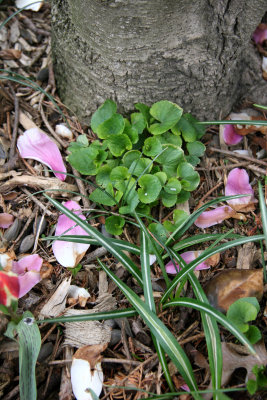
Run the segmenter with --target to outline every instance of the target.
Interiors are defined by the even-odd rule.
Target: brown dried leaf
[[[209,300],[212,306],[221,311],[226,312],[231,304],[240,298],[247,297],[256,297],[260,301],[263,294],[263,269],[251,270],[232,270],[225,270],[221,272],[208,282],[204,289]]]
[[[248,125],[242,126],[242,128],[239,128],[239,125],[234,125],[236,132],[240,135],[244,136],[250,133],[254,133],[258,131],[259,131],[264,134],[267,134],[267,126],[249,125],[249,122]],[[262,116],[250,116],[250,119],[251,121],[256,120],[261,120],[266,121],[266,118]]]
[[[91,369],[94,369],[96,364],[101,361],[102,357],[101,358],[101,353],[106,349],[108,344],[106,343],[104,344],[98,344],[85,346],[77,350],[73,356],[73,358],[80,359],[82,359],[89,362]]]
[[[5,49],[0,51],[0,58],[7,60],[21,59],[21,51],[16,49]]]

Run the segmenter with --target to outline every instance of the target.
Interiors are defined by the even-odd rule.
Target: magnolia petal
[[[154,263],[157,259],[157,257],[153,254],[149,254],[149,264],[151,265],[155,264]]]
[[[37,128],[31,128],[18,138],[17,145],[20,155],[23,158],[33,159],[42,163],[46,165],[54,171],[58,171],[67,172],[60,152],[57,146],[46,134],[42,132]],[[55,172],[55,176],[64,181],[66,177],[66,174],[57,173]]]
[[[39,255],[35,254],[31,255],[29,255],[22,258],[18,261],[13,261],[12,271],[19,275],[25,274],[29,271],[41,272],[40,271],[43,260]]]
[[[234,168],[229,174],[225,188],[225,195],[228,196],[242,194],[249,194],[250,196],[243,197],[237,199],[229,200],[228,203],[237,211],[242,209],[244,205],[247,205],[251,203],[255,203],[256,201],[254,197],[254,192],[249,182],[249,177],[245,169]]]
[[[12,225],[14,218],[11,214],[5,213],[0,213],[0,228],[6,229],[7,228]]]
[[[196,259],[202,252],[203,251],[187,251],[189,252],[182,253],[181,256],[186,263],[187,264]],[[175,267],[172,261],[171,261],[167,263],[165,267],[166,268],[166,272],[170,274],[177,274],[180,270],[181,269],[178,263],[174,263],[177,265]],[[210,265],[208,264],[208,260],[205,260],[205,261],[196,266],[195,270],[201,270],[210,268]]]
[[[260,24],[256,29],[253,34],[252,38],[256,44],[262,44],[266,39],[267,41],[267,25],[265,24]]]
[[[95,365],[94,370],[91,370],[91,366],[87,360],[81,359],[73,358],[71,369],[71,377],[72,389],[75,396],[77,400],[92,400],[92,397],[88,389],[92,389],[96,394],[98,397],[102,391],[103,379],[103,374],[100,362]]]
[[[39,255],[35,254],[33,255],[29,255],[24,257],[18,261],[13,261],[12,271],[18,274],[19,283],[20,287],[19,294],[19,298],[23,297],[27,293],[38,283],[42,280],[41,276],[40,271],[43,261],[43,259]]]
[[[62,266],[70,268],[74,268],[80,261],[90,246],[89,244],[76,243],[72,242],[64,242],[56,239],[53,243],[52,248],[55,256],[57,260]],[[88,233],[84,231],[81,227],[77,226],[74,222],[65,215],[61,215],[58,220],[57,227],[56,226],[55,236],[68,235],[83,235],[88,236]],[[83,220],[87,219],[82,215],[80,207],[75,201],[69,201],[62,204],[70,210],[71,210]]]
[[[223,132],[223,136],[224,142],[228,145],[234,145],[239,143],[243,138],[243,136],[239,135],[236,131],[233,125],[229,124],[225,125],[224,124]]]
[[[19,298],[23,297],[26,294],[38,283],[42,280],[41,279],[40,272],[36,271],[30,271],[18,276],[20,288],[19,293]]]
[[[70,129],[64,124],[59,124],[55,126],[55,131],[57,134],[65,139],[73,140],[73,135]]]
[[[12,300],[17,300],[19,296],[19,289],[20,291],[18,276],[12,272],[8,272],[0,271],[0,304],[7,306],[7,307],[11,305]]]
[[[216,224],[220,223],[226,219],[233,217],[236,213],[230,206],[221,206],[209,211],[205,211],[199,216],[195,222],[195,225],[200,228],[207,228]]]
[[[35,4],[31,4],[36,0],[16,0],[16,7],[20,9],[20,8],[27,7],[24,9],[29,10],[31,10],[36,12],[39,11],[43,4],[43,0],[41,0],[37,3]]]

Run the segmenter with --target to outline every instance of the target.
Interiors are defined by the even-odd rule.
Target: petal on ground
[[[233,145],[238,144],[241,140],[242,142],[243,137],[237,133],[233,125],[229,124],[225,125],[224,124],[223,132],[223,136],[224,142],[228,145]]]
[[[66,169],[60,152],[55,142],[52,141],[46,134],[42,132],[37,128],[33,128],[26,131],[18,138],[17,145],[21,158],[33,159],[42,163],[46,165],[50,168],[55,171],[61,171],[55,172],[55,176],[64,181],[66,177]],[[60,172],[64,172],[62,174]]]
[[[236,213],[230,206],[221,206],[209,211],[205,211],[199,216],[195,222],[195,225],[200,228],[207,228],[216,224],[220,223],[226,219],[233,217]]]

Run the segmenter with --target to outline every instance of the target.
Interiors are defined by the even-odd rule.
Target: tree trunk
[[[52,0],[52,43],[55,75],[61,99],[85,122],[89,122],[89,117],[105,99],[110,98],[118,103],[120,112],[126,113],[133,109],[135,103],[142,102],[150,105],[155,101],[166,99],[175,102],[200,119],[224,117],[232,108],[234,103],[245,96],[259,104],[267,99],[267,84],[261,77],[261,61],[256,49],[251,40],[251,36],[261,20],[266,9],[266,0],[98,0]]]

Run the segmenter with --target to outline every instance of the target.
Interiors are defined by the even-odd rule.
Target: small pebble
[[[31,249],[33,249],[32,248],[34,244],[35,239],[35,235],[34,234],[30,234],[23,238],[23,239],[20,245],[19,250],[20,253],[25,253]]]

